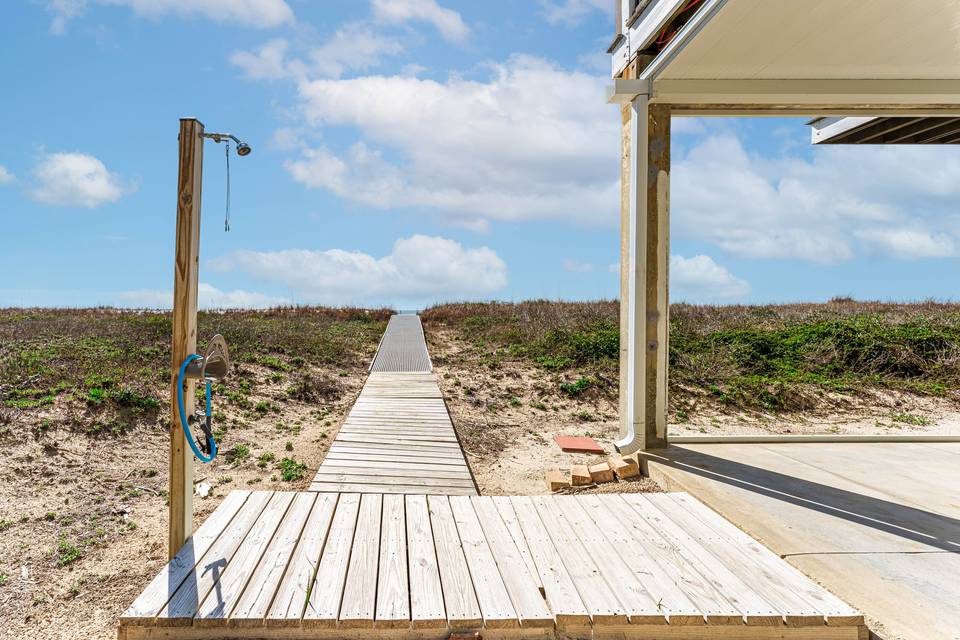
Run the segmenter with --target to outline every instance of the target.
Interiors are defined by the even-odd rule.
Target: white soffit
[[[658,78],[668,79],[960,79],[960,1],[949,0],[727,0],[693,37],[680,48]]]

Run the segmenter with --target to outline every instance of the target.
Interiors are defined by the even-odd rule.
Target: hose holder
[[[212,416],[211,381],[224,379],[228,373],[230,364],[229,353],[225,339],[217,333],[209,342],[205,355],[191,354],[184,360],[179,369],[177,389],[179,417],[186,439],[197,458],[203,462],[209,463],[216,457],[217,446],[212,429]],[[202,380],[206,383],[205,394],[205,411],[201,416],[200,427],[204,434],[204,442],[198,445],[189,427],[197,420],[192,416],[187,418],[183,396],[183,384],[186,379]]]

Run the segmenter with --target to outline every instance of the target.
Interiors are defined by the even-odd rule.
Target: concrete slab
[[[688,491],[865,614],[874,633],[885,640],[960,640],[960,453],[960,443],[787,443],[783,444],[713,444],[681,445],[643,455],[646,471],[666,489]]]

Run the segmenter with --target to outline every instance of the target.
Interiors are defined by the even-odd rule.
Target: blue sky
[[[619,170],[618,111],[602,100],[610,64],[604,50],[614,31],[606,0],[454,2],[450,0],[39,0],[4,3],[1,22],[4,144],[0,150],[0,209],[4,222],[0,306],[169,306],[171,298],[178,122],[180,116],[197,116],[210,131],[229,131],[250,142],[255,152],[246,158],[232,158],[232,230],[224,233],[224,146],[206,143],[200,281],[203,306],[258,306],[285,302],[416,307],[448,299],[613,298],[617,293]],[[812,147],[802,119],[674,119],[672,193],[671,284],[674,300],[721,303],[823,300],[836,295],[901,300],[958,297],[960,158],[951,148]]]

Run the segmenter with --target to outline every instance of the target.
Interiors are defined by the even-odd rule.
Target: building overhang
[[[616,79],[608,97],[612,103],[625,103],[642,94],[652,103],[670,104],[675,112],[693,115],[765,115],[960,116],[960,5],[954,0],[927,0],[921,12],[916,4],[893,0],[812,0],[785,2],[766,0],[705,0],[635,80]],[[664,0],[648,5],[648,12],[676,10],[677,4]],[[660,24],[651,21],[648,31]],[[615,70],[620,62],[614,52]]]

